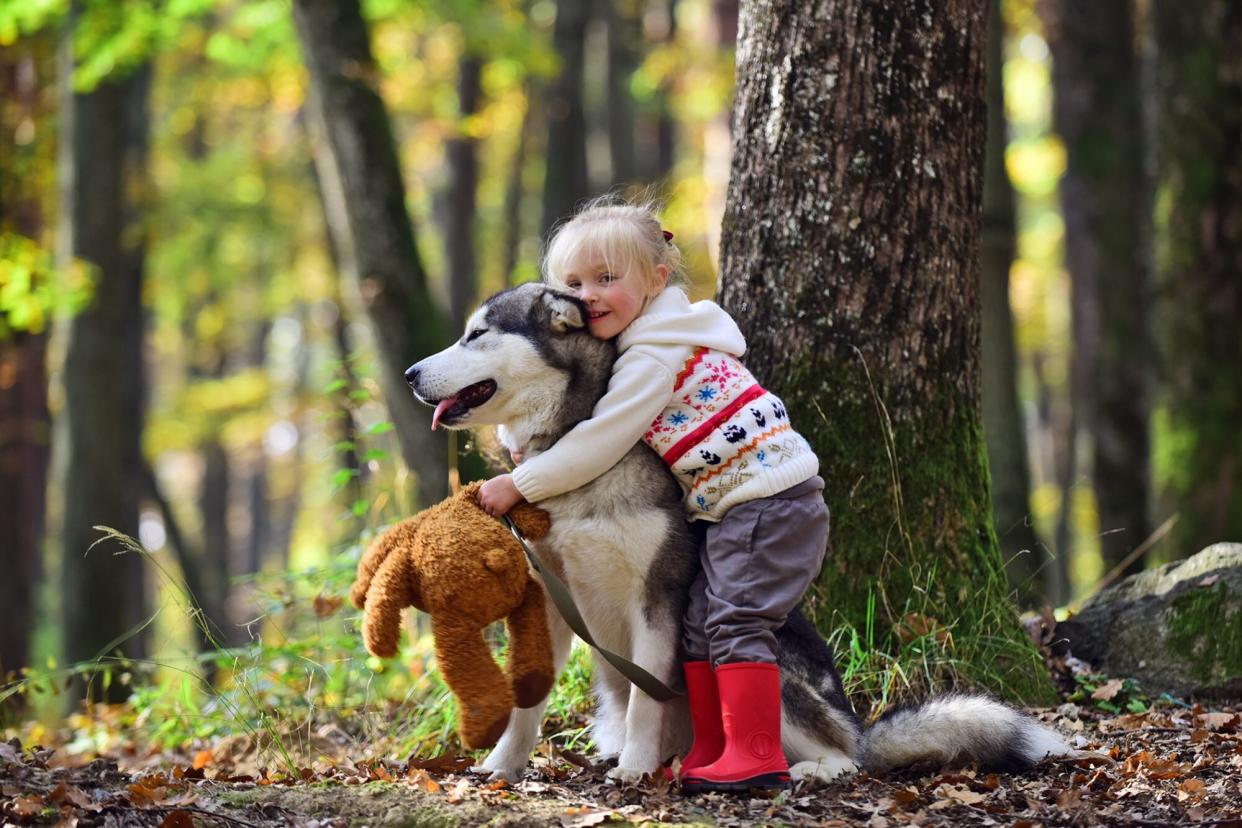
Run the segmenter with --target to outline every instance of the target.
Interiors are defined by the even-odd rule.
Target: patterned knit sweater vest
[[[818,473],[818,459],[804,438],[792,428],[782,400],[761,387],[737,358],[722,352],[698,348],[678,373],[671,402],[652,423],[643,438],[666,462],[686,492],[685,507],[688,518],[718,522],[733,504],[770,496],[808,479]]]

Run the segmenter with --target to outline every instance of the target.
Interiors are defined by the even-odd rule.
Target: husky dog
[[[580,489],[539,502],[552,518],[551,532],[535,545],[540,556],[566,583],[599,645],[624,655],[670,686],[680,684],[679,640],[689,587],[698,572],[697,542],[682,513],[680,487],[659,457],[641,441],[606,473]],[[410,367],[405,376],[417,398],[434,407],[433,424],[455,429],[500,425],[508,449],[532,455],[547,449],[578,422],[590,416],[609,381],[616,346],[586,332],[586,307],[572,296],[532,282],[495,295],[469,318],[464,336],[451,347]],[[1069,749],[1056,735],[1005,705],[980,696],[952,695],[891,714],[864,731],[846,696],[829,647],[804,616],[796,611],[779,632],[783,745],[794,778],[830,779],[861,768],[879,770],[925,762],[975,761],[994,768],[1021,768]],[[689,715],[684,701],[659,703],[637,689],[602,659],[595,659],[599,706],[592,733],[600,752],[618,758],[612,777],[630,781],[657,770],[663,760],[689,748]],[[515,779],[522,773],[539,738],[545,704],[514,711],[504,735],[480,767],[497,778]],[[573,636],[553,606],[548,609],[557,673],[564,667]]]

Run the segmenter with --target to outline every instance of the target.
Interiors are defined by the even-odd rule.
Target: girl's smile
[[[586,303],[588,308],[588,331],[597,338],[610,339],[618,335],[641,314],[649,298],[647,283],[638,269],[632,266],[622,269],[609,269],[607,262],[592,253],[586,253],[571,262],[564,279],[567,288]],[[661,264],[656,267],[656,286],[661,290],[667,280],[667,268]]]

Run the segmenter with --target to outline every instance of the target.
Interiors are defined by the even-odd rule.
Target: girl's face
[[[603,259],[592,252],[587,251],[570,262],[564,278],[567,289],[588,305],[588,331],[599,339],[611,339],[619,334],[640,315],[650,295],[640,270],[632,266],[623,272],[609,269]],[[657,290],[662,289],[668,278],[668,267],[662,264],[656,266]]]

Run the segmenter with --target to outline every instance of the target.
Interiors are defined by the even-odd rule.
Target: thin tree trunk
[[[1164,375],[1163,402],[1168,414],[1163,500],[1181,516],[1169,540],[1171,557],[1187,556],[1217,540],[1242,540],[1242,384],[1237,379],[1237,367],[1242,361],[1242,129],[1242,5],[1230,0],[1195,0],[1183,4],[1157,0],[1151,6],[1158,122],[1160,191],[1166,200],[1159,258]]]
[[[1073,0],[1048,0],[1041,6],[1054,61],[1055,123],[1067,149],[1068,167],[1060,185],[1066,230],[1066,265],[1072,281],[1074,320],[1076,403],[1083,406],[1077,419],[1089,442],[1091,477],[1100,519],[1100,546],[1106,569],[1115,566],[1150,535],[1149,500],[1149,293],[1147,207],[1140,101],[1140,65],[1136,50],[1130,0],[1105,0],[1084,4]],[[1141,570],[1142,560],[1134,560],[1128,571]]]
[[[991,475],[991,493],[995,526],[1009,581],[1022,607],[1039,607],[1044,589],[1039,574],[1047,553],[1036,534],[1030,511],[1030,478],[1025,426],[1019,404],[1016,378],[1017,366],[1012,315],[1009,302],[1009,272],[1015,253],[1014,195],[1004,164],[1007,135],[1002,78],[1004,27],[999,0],[992,0],[988,29],[987,129],[984,178],[980,297],[981,312],[982,413]]]
[[[671,94],[667,86],[658,92],[657,148],[655,168],[651,177],[657,181],[668,182],[672,175],[676,161],[676,153],[678,137],[677,121],[672,112]],[[664,42],[670,46],[676,43],[677,29],[677,12],[678,0],[667,0],[667,14],[668,22]],[[732,7],[733,37],[727,38],[727,43],[721,45],[731,50],[736,40],[737,0],[730,0]]]
[[[508,287],[514,285],[520,244],[523,237],[522,204],[525,194],[524,178],[530,135],[537,122],[537,88],[534,81],[528,79],[525,85],[526,106],[517,139],[517,143],[510,164],[503,205],[504,235],[502,265],[503,284]]]
[[[546,237],[553,224],[571,214],[577,205],[590,194],[586,153],[586,128],[583,95],[583,80],[585,38],[590,6],[578,0],[558,0],[553,44],[560,61],[559,73],[548,89],[548,97],[544,108],[548,129],[541,236]]]
[[[637,177],[635,154],[635,106],[630,84],[639,61],[638,50],[642,32],[635,0],[605,0],[607,7],[607,69],[606,76],[608,125],[612,186],[633,182]]]
[[[4,608],[4,623],[0,625],[0,684],[9,680],[29,662],[31,636],[34,630],[38,589],[43,576],[42,551],[50,444],[50,416],[47,403],[46,328],[38,323],[14,331],[0,315],[0,538],[0,557],[5,575],[0,581],[0,607]],[[38,153],[40,129],[47,129],[47,113],[40,104],[43,90],[48,87],[49,62],[45,39],[38,38],[22,49],[11,47],[0,58],[0,90],[7,104],[0,113],[0,139],[8,148],[0,158],[0,235],[14,234],[33,245],[43,234],[44,218],[37,183],[50,164]],[[0,723],[24,706],[20,695],[0,705]],[[44,272],[35,279],[50,278]]]
[[[63,64],[64,110],[62,185],[64,233],[70,253],[98,268],[91,304],[72,319],[64,367],[65,462],[62,590],[58,597],[64,616],[64,653],[67,662],[74,663],[119,651],[130,657],[141,657],[146,652],[146,635],[137,631],[145,619],[144,561],[136,554],[120,554],[119,544],[110,540],[92,547],[101,536],[96,526],[107,526],[132,537],[137,536],[142,463],[141,442],[146,394],[142,353],[145,326],[142,300],[145,242],[138,215],[145,184],[149,116],[147,106],[151,74],[149,65],[141,65],[122,77],[110,78],[89,92],[72,92],[72,46],[65,42]],[[97,682],[91,694],[118,701],[130,691],[114,681],[106,691]],[[83,688],[75,684],[72,694],[81,695]]]
[[[265,558],[270,548],[270,525],[271,513],[268,498],[268,457],[263,440],[259,440],[251,448],[244,480],[246,511],[249,517],[246,541],[238,570],[238,574],[249,575],[260,572]],[[263,318],[256,325],[248,358],[251,367],[259,371],[267,371],[267,342],[271,327],[271,321]]]
[[[463,132],[448,140],[446,148],[449,179],[444,227],[450,306],[450,322],[453,332],[461,331],[477,297],[477,280],[474,232],[479,171],[476,139]],[[459,62],[458,98],[459,102],[458,118],[464,120],[479,110],[481,93],[480,78],[483,61],[478,55],[466,54]]]
[[[707,234],[709,254],[717,271],[719,271],[720,230],[729,182],[729,172],[732,159],[732,127],[730,112],[726,110],[705,124],[703,135],[703,174],[705,186],[705,205],[709,218]],[[721,55],[735,53],[737,42],[739,5],[737,0],[712,0],[712,36]],[[670,19],[674,9],[670,1]]]
[[[1014,613],[992,524],[979,398],[978,252],[985,124],[984,104],[986,4],[924,0],[895,8],[861,1],[815,6],[785,1],[742,3],[734,116],[734,158],[723,231],[721,301],[742,326],[749,342],[748,365],[788,402],[791,419],[818,451],[835,533],[822,576],[808,595],[807,610],[824,631],[844,619],[862,632],[873,618],[877,640],[892,644],[905,614],[913,611],[951,625],[964,678],[1004,673],[1003,694],[1045,699],[1048,677]],[[944,679],[957,679],[956,668],[945,666]]]
[[[326,209],[344,270],[355,273],[362,301],[373,328],[381,361],[380,382],[406,464],[417,474],[419,502],[428,506],[447,495],[447,440],[430,430],[431,411],[414,400],[404,380],[404,370],[414,362],[446,345],[445,322],[431,300],[405,201],[405,193],[387,111],[377,91],[378,74],[358,0],[294,0],[294,19],[311,80],[307,109],[318,124],[315,158],[325,193],[338,193],[342,203]]]

